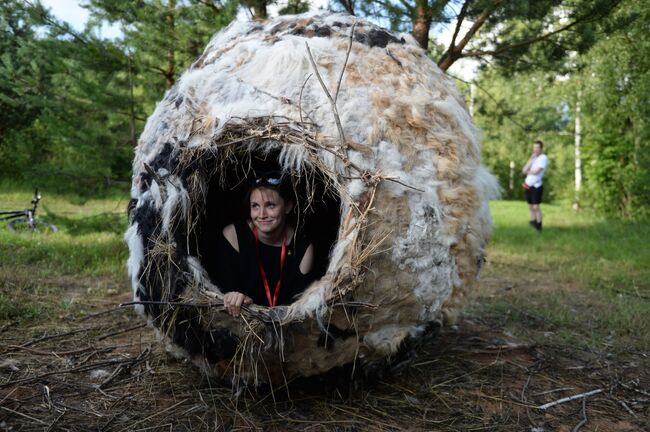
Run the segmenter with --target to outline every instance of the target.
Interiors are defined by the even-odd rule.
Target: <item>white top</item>
[[[525,182],[528,186],[537,187],[541,187],[543,183],[542,180],[543,177],[548,164],[548,159],[545,154],[541,154],[535,158],[531,166],[530,171],[531,172],[535,171],[538,167],[542,169],[536,174],[529,173],[525,178]]]

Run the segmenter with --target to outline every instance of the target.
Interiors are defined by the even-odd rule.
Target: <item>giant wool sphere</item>
[[[488,200],[498,189],[494,178],[481,164],[478,135],[459,91],[409,35],[393,33],[356,17],[339,14],[285,16],[263,22],[235,22],[212,38],[205,50],[164,97],[146,123],[135,154],[127,240],[130,252],[128,265],[137,311],[144,315],[173,354],[191,358],[209,374],[253,383],[280,382],[293,377],[315,375],[344,364],[380,365],[408,341],[417,340],[432,323],[440,323],[462,303],[462,296],[475,285],[491,227]],[[245,216],[241,203],[246,193],[246,177],[267,169],[282,170],[292,182],[297,200],[295,223],[313,239],[318,277],[292,304],[273,308],[251,304],[237,319],[224,312],[220,287],[215,284],[215,240],[225,225]]]

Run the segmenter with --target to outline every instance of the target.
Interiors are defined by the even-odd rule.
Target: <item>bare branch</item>
[[[598,389],[568,397],[562,398],[552,402],[537,407],[537,409],[542,410],[546,410],[554,406],[561,404],[578,399],[584,399],[590,396],[600,393],[605,390],[601,388]]]
[[[471,27],[460,42],[455,47],[452,43],[447,51],[443,55],[438,65],[444,72],[457,60],[462,57],[462,52],[466,45],[481,27],[483,26],[494,10],[503,0],[497,0],[489,7],[484,10]]]
[[[456,18],[457,22],[450,44],[450,48],[454,47],[456,42],[457,37],[460,31],[461,26],[467,13],[467,11],[470,0],[466,0],[463,4],[460,11]]]
[[[558,29],[548,33],[497,49],[490,51],[472,51],[460,54],[460,57],[469,57],[492,56],[497,56],[507,51],[525,46],[547,39],[559,33],[567,30],[584,21],[586,17],[574,21]]]
[[[339,134],[342,146],[346,146],[346,142],[344,133],[336,105],[335,101],[332,97],[319,72],[311,51],[307,42],[305,44],[308,54],[310,62],[318,80],[320,84],[329,101],[333,111],[335,120]]]
[[[339,78],[334,98],[334,103],[338,102],[337,101],[341,83],[347,64],[351,50],[353,41],[354,31],[357,23],[355,21],[352,26],[350,32],[349,43],[344,62]]]

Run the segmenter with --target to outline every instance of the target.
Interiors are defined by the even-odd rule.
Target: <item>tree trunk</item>
[[[253,0],[251,4],[253,12],[253,20],[264,20],[268,18],[267,5],[267,0]]]
[[[347,12],[352,15],[355,15],[353,0],[342,0],[341,3],[344,7]]]
[[[134,148],[137,144],[137,140],[135,120],[135,110],[134,87],[133,79],[132,62],[132,58],[130,53],[127,55],[128,65],[129,90],[130,102],[129,117],[130,133],[130,137],[129,141]]]
[[[447,71],[455,61],[459,59],[461,54],[462,50],[456,50],[452,49],[445,52],[439,61],[438,65],[442,71]]]
[[[166,18],[168,34],[168,47],[166,56],[167,64],[163,74],[166,80],[166,87],[169,89],[174,85],[175,81],[174,75],[175,71],[175,19],[174,21],[175,0],[169,0],[168,7],[168,12]]]
[[[417,42],[423,49],[428,50],[429,38],[429,32],[432,21],[431,9],[427,0],[416,0],[415,13],[413,20],[413,35]]]
[[[581,164],[581,154],[580,150],[581,144],[581,108],[580,104],[581,92],[579,89],[577,97],[575,120],[575,134],[574,138],[575,148],[575,169],[574,173],[575,177],[575,194],[573,207],[578,210],[580,203],[580,197],[579,197],[582,179]]]

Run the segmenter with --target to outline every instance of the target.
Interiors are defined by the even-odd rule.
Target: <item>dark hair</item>
[[[290,202],[295,203],[296,199],[295,198],[291,180],[286,174],[280,171],[269,171],[265,172],[262,172],[253,177],[249,177],[248,182],[250,186],[245,195],[243,204],[247,212],[249,211],[250,201],[250,196],[255,189],[264,188],[273,190],[277,192],[285,202]]]
[[[544,145],[542,141],[543,140],[541,140],[537,139],[539,140],[534,141],[534,144],[539,144],[542,149]]]

